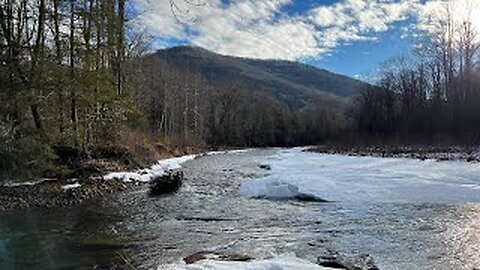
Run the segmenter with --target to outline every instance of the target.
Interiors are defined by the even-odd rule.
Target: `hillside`
[[[325,105],[332,107],[340,107],[347,102],[349,98],[355,95],[366,83],[352,78],[334,73],[308,65],[296,62],[273,60],[262,60],[242,58],[221,55],[196,47],[181,46],[157,51],[156,53],[147,57],[157,57],[180,69],[189,69],[197,71],[209,81],[219,83],[232,81],[252,90],[268,90],[277,99],[290,105],[294,108],[300,109],[312,106]]]

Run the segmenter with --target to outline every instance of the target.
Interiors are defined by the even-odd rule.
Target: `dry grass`
[[[173,156],[178,156],[196,153],[203,151],[207,149],[206,145],[199,139],[191,138],[188,139],[176,137],[171,137],[167,140],[163,140],[150,135],[142,131],[138,130],[125,129],[117,132],[115,143],[120,147],[125,148],[136,162],[137,163],[144,167],[148,166],[160,159],[167,158]]]
[[[156,161],[169,155],[169,149],[166,147],[156,142],[155,138],[152,137],[145,133],[138,130],[125,129],[120,131],[116,133],[115,143],[120,147],[125,149],[137,163],[141,166],[148,166]]]

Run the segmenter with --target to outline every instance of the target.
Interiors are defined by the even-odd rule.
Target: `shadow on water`
[[[121,256],[130,242],[120,234],[116,234],[109,231],[110,225],[121,220],[113,215],[100,212],[95,210],[95,206],[85,206],[57,209],[32,209],[24,211],[6,214],[1,217],[0,226],[0,269],[83,269],[81,266],[96,267],[109,269],[118,264],[126,264]]]

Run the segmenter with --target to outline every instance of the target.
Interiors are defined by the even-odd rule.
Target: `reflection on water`
[[[336,237],[332,244],[336,248],[347,253],[356,250],[360,250],[373,256],[381,269],[471,269],[480,265],[480,260],[478,250],[479,245],[477,239],[479,233],[477,225],[471,223],[472,219],[479,220],[480,205],[407,204],[376,204],[378,205],[346,206],[336,213],[338,220],[331,225],[337,226]]]
[[[437,223],[444,224],[448,224],[438,241],[443,243],[445,246],[445,251],[437,251],[440,253],[446,253],[446,255],[441,258],[448,260],[456,260],[459,265],[463,265],[467,268],[473,269],[480,267],[480,206],[477,204],[467,204],[453,207],[451,212],[447,215],[437,218]]]
[[[269,156],[276,150],[259,150],[254,152],[205,157],[185,164],[187,183],[177,195],[158,198],[149,198],[144,191],[122,194],[88,203],[83,205],[60,209],[19,211],[0,215],[0,269],[151,269],[160,264],[174,262],[186,255],[203,250],[224,251],[266,258],[275,254],[294,253],[300,257],[315,261],[318,256],[330,250],[349,256],[354,256],[366,253],[372,255],[380,269],[471,269],[479,266],[480,208],[479,204],[432,204],[341,202],[327,204],[252,200],[238,197],[237,192],[242,179],[259,176],[267,172],[258,168],[259,163],[268,163]]]
[[[30,210],[20,213],[11,213],[1,217],[0,226],[0,237],[1,241],[0,254],[0,269],[82,269],[81,266],[92,266],[107,267],[113,264],[122,263],[116,254],[116,250],[121,251],[128,241],[120,235],[109,232],[108,229],[115,220],[112,216],[100,215],[92,207],[86,206],[81,208],[70,208],[50,210]]]

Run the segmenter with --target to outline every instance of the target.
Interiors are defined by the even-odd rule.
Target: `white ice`
[[[268,198],[289,198],[294,197],[299,193],[310,194],[317,197],[332,201],[370,201],[393,202],[480,202],[480,164],[459,161],[437,162],[433,160],[424,161],[404,158],[390,158],[362,157],[321,154],[301,151],[304,149],[296,148],[277,152],[274,156],[268,158],[267,163],[273,167],[268,176],[243,182],[240,188],[240,194],[245,197]]]
[[[233,269],[238,270],[329,270],[332,268],[326,268],[295,257],[280,257],[272,259],[251,261],[252,262],[232,262],[208,260],[200,261],[194,264],[187,265],[184,263],[173,264],[159,267],[158,270],[229,270]]]

